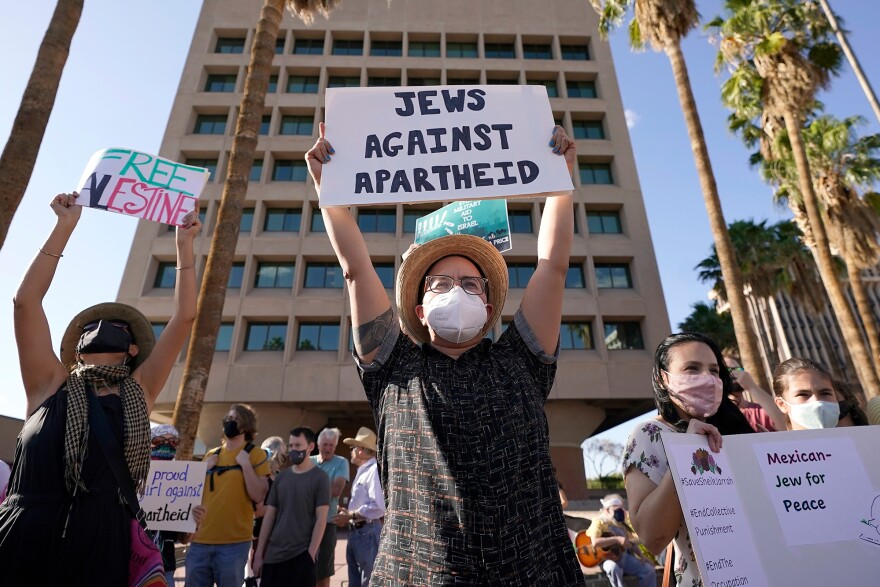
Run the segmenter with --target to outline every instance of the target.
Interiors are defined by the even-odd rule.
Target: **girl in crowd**
[[[840,415],[840,407],[831,374],[821,365],[809,359],[801,358],[791,358],[778,365],[774,371],[773,386],[776,404],[787,417],[787,430],[804,430],[837,427]]]
[[[722,442],[722,434],[731,434],[753,432],[747,420],[727,397],[732,383],[732,377],[716,344],[706,336],[696,333],[683,333],[669,336],[658,347],[655,353],[652,379],[658,416],[638,424],[628,439],[622,465],[629,503],[631,521],[643,544],[654,554],[659,554],[674,538],[675,546],[674,571],[677,585],[701,585],[696,561],[661,440],[661,433],[689,433],[707,435],[710,451],[719,452]]]
[[[116,438],[135,489],[142,492],[150,466],[151,436],[148,416],[192,327],[196,312],[196,286],[193,241],[202,226],[196,213],[188,214],[176,232],[177,270],[174,312],[157,342],[148,318],[131,306],[117,303],[98,304],[79,313],[68,326],[61,341],[60,358],[53,352],[49,326],[42,304],[69,239],[78,222],[82,207],[76,204],[77,193],[56,195],[50,205],[56,216],[56,225],[26,272],[14,300],[14,324],[22,377],[27,400],[27,418],[18,440],[8,498],[0,507],[0,566],[3,585],[87,585],[126,586],[128,578],[131,514],[120,498],[123,493],[105,455],[106,443],[99,444],[94,423]],[[101,259],[95,259],[93,273],[83,276],[83,282],[102,278]],[[75,283],[66,286],[67,299],[76,300]],[[110,246],[96,240],[95,247]]]

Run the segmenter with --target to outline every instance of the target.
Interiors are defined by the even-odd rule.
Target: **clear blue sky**
[[[87,0],[31,183],[0,254],[0,298],[6,306],[0,316],[0,413],[23,418],[25,406],[12,330],[11,298],[29,262],[54,224],[54,217],[47,204],[55,193],[73,190],[91,153],[106,147],[127,147],[157,153],[201,4],[194,0],[157,0],[139,3]],[[672,328],[689,313],[691,304],[706,299],[706,287],[697,281],[693,267],[708,254],[712,242],[689,144],[667,57],[650,51],[635,55],[627,49],[625,31],[612,35],[612,46],[624,103],[633,124],[630,131]],[[115,299],[136,222],[116,215],[85,210],[45,302],[55,344],[74,312],[94,303]],[[726,112],[719,102],[719,79],[712,72],[715,52],[702,31],[693,32],[683,46],[707,138],[727,221],[749,218],[777,220],[788,216],[771,203],[770,192],[747,163],[748,151],[725,128]],[[0,23],[0,58],[4,75],[0,100],[0,136],[5,142],[55,2],[47,0],[6,3]],[[876,39],[880,37],[880,4],[863,0],[831,0],[836,11],[845,18],[851,41],[870,79],[880,87],[880,66],[876,59]],[[840,117],[859,114],[868,118],[867,133],[880,130],[848,66],[823,97],[827,111]],[[706,21],[720,12],[720,0],[697,1]],[[627,425],[609,435],[622,441],[629,429]],[[241,0],[253,5],[255,23],[261,1]],[[584,10],[591,10],[588,0],[584,0]]]

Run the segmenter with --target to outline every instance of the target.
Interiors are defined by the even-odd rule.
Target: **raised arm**
[[[525,318],[546,353],[550,354],[555,351],[559,337],[565,279],[568,270],[573,234],[573,197],[569,195],[547,198],[542,216],[538,238],[538,260],[536,270],[530,279],[525,292],[521,306]],[[561,126],[555,126],[550,143],[554,153],[565,157],[569,172],[573,171],[576,160],[576,143],[568,137]]]
[[[357,354],[364,363],[371,363],[393,319],[391,302],[372,264],[366,244],[355,220],[348,209],[340,207],[322,208],[322,214],[327,232],[345,277],[351,305],[353,341]],[[323,121],[319,126],[320,138],[306,155],[307,164],[319,194],[323,166],[331,162],[331,157],[335,152],[325,137],[325,127]]]
[[[193,243],[201,228],[201,223],[196,210],[184,217],[183,226],[177,228],[176,235],[177,261],[177,277],[175,287],[175,299],[174,312],[159,338],[150,356],[135,371],[132,375],[144,389],[148,410],[152,410],[153,404],[164,386],[177,357],[191,329],[196,316],[197,304],[196,276]]]
[[[80,218],[81,206],[75,204],[77,192],[69,194],[57,194],[50,205],[57,217],[55,226],[50,235],[35,256],[23,279],[13,300],[14,308],[14,327],[22,378],[27,398],[27,415],[31,413],[58,389],[68,376],[67,370],[53,351],[49,326],[42,304],[43,300],[54,277],[56,269],[66,245]]]

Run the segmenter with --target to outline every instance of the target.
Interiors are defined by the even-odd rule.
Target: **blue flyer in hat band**
[[[480,200],[454,202],[416,220],[415,235],[415,244],[422,244],[443,236],[458,234],[474,235],[485,239],[501,253],[512,249],[506,199],[484,199]]]

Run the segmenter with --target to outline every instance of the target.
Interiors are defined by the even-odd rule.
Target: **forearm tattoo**
[[[393,316],[392,308],[389,307],[384,313],[372,320],[357,327],[353,332],[353,340],[356,351],[359,357],[363,357],[369,354],[375,350],[380,346],[392,324]]]

